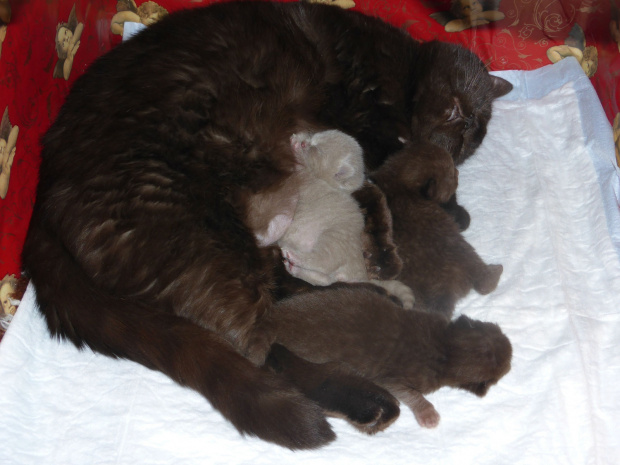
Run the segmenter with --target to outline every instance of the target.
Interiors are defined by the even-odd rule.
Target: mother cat
[[[273,251],[258,248],[251,231],[245,226],[247,198],[252,194],[278,188],[295,167],[289,136],[305,128],[338,127],[355,136],[365,149],[368,168],[374,168],[401,146],[400,138],[426,137],[444,146],[459,160],[471,155],[484,136],[493,99],[509,90],[505,81],[489,77],[479,59],[459,48],[438,43],[419,45],[406,34],[375,19],[331,7],[305,4],[229,3],[173,14],[96,61],[76,82],[56,120],[43,139],[42,161],[36,202],[23,254],[23,268],[36,287],[38,303],[52,334],[105,354],[136,361],[202,393],[238,430],[292,448],[318,447],[334,438],[321,408],[277,375],[261,367],[273,338],[264,323],[274,302]],[[347,386],[348,380],[330,384],[335,393],[345,389],[353,404],[342,407],[351,420],[361,422],[374,407],[385,414],[399,410],[388,394],[370,384],[364,388]]]

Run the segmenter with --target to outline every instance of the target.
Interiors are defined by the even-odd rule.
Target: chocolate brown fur
[[[455,45],[419,44],[402,31],[377,19],[327,6],[297,3],[231,2],[170,14],[97,60],[75,83],[53,125],[43,138],[37,195],[22,257],[24,271],[36,287],[38,304],[52,335],[110,356],[126,358],[163,372],[177,382],[198,391],[240,431],[293,449],[320,447],[335,438],[319,401],[307,398],[288,378],[257,367],[264,361],[274,336],[265,321],[279,292],[272,248],[260,248],[245,221],[250,196],[281,186],[296,169],[289,145],[290,136],[302,125],[339,128],[356,138],[364,148],[367,166],[378,166],[428,121],[432,131],[443,134],[441,124],[460,127],[454,140],[442,139],[451,152],[466,155],[474,152],[490,114],[494,83],[476,56]],[[467,128],[464,119],[449,120],[455,93],[463,104],[473,92],[488,96]],[[445,86],[433,84],[437,78],[457,74],[476,76],[476,84],[463,80]],[[370,382],[360,383],[358,394],[369,389]],[[430,107],[418,96],[431,97]],[[446,109],[437,96],[445,95]]]
[[[454,218],[437,203],[451,198],[456,188],[457,172],[451,157],[446,151],[429,143],[420,142],[408,146],[388,160],[372,177],[384,193],[393,216],[393,237],[404,264],[398,279],[412,288],[416,297],[416,308],[440,313],[448,318],[452,316],[456,302],[469,293],[472,288],[482,294],[488,294],[496,288],[503,269],[501,265],[486,265],[470,244],[464,239]]]
[[[512,351],[510,342],[497,325],[473,320],[463,315],[451,323],[439,315],[405,310],[369,291],[345,289],[338,291],[327,289],[285,299],[274,307],[271,316],[277,329],[277,342],[300,358],[319,364],[340,365],[380,385],[411,408],[421,427],[435,427],[439,420],[439,414],[423,396],[445,386],[464,389],[481,397],[510,370]],[[271,353],[271,363],[286,374],[286,364],[289,353],[276,346]],[[287,375],[294,380],[299,374],[292,368]],[[340,396],[338,401],[346,402],[346,396]],[[363,312],[356,311],[361,307],[365,308]]]

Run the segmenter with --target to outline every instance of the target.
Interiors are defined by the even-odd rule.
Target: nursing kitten
[[[272,245],[281,239],[290,226],[297,208],[300,194],[300,186],[304,180],[304,176],[298,173],[293,173],[284,180],[280,186],[251,196],[248,202],[247,211],[245,218],[245,223],[252,231],[260,248]]]
[[[281,250],[286,270],[292,275],[314,285],[324,286],[337,282],[369,282],[363,243],[364,219],[357,203],[351,194],[361,188],[364,182],[364,165],[361,147],[353,138],[337,130],[327,130],[311,133],[305,131],[291,135],[291,146],[300,167],[281,189],[266,196],[259,194],[251,200],[248,217],[251,223],[266,213],[273,215],[266,234],[255,233],[261,242],[272,243],[276,241]],[[415,299],[410,289],[397,281],[372,280],[373,284],[380,286],[399,299],[406,308],[411,308]],[[277,206],[287,206],[294,201],[296,205],[292,219],[288,209],[269,208],[266,200],[270,200]],[[291,195],[290,180],[297,182],[292,201],[286,201]],[[257,199],[262,211],[255,211]],[[289,223],[281,235],[282,225]]]
[[[340,128],[362,142],[367,165],[374,168],[403,145],[398,138],[412,139],[414,131],[446,135],[441,141],[455,157],[472,154],[489,119],[492,99],[500,95],[506,81],[489,76],[479,58],[457,46],[416,42],[404,32],[374,18],[328,6],[302,3],[228,2],[170,14],[100,58],[76,81],[57,117],[43,139],[37,195],[22,257],[24,271],[36,288],[37,302],[52,335],[112,357],[125,358],[162,372],[177,382],[200,393],[240,431],[292,449],[321,447],[335,438],[322,410],[334,407],[326,399],[303,396],[300,385],[260,367],[275,336],[266,321],[278,293],[272,246],[260,248],[245,221],[250,196],[279,188],[297,168],[288,138],[302,125]],[[372,432],[389,424],[397,403],[375,384],[351,375],[341,387],[336,376],[332,391],[345,393],[357,402],[339,404],[341,414],[356,424],[364,410],[376,413]],[[351,310],[364,314],[368,305],[360,299]],[[338,315],[342,304],[333,299],[332,313]]]
[[[295,133],[291,139],[293,150],[303,167],[301,173],[304,177],[300,187],[300,198],[292,223],[278,243],[282,251],[286,267],[290,274],[316,285],[325,286],[337,281],[354,281],[367,280],[367,276],[361,242],[364,221],[358,205],[350,194],[361,187],[364,181],[364,167],[361,148],[353,138],[337,130],[329,130],[315,133]]]
[[[474,249],[463,237],[453,217],[440,207],[439,203],[451,197],[456,189],[458,173],[451,157],[446,151],[430,143],[420,141],[414,145],[410,144],[393,156],[378,170],[372,174],[372,178],[383,191],[393,216],[393,237],[404,264],[398,279],[412,288],[416,298],[416,309],[437,312],[448,318],[452,316],[456,302],[469,293],[472,288],[481,294],[488,294],[496,288],[503,269],[502,265],[486,265]]]
[[[296,357],[319,364],[326,364],[325,370],[338,368],[359,374],[381,386],[403,402],[411,409],[420,425],[424,427],[435,427],[439,421],[439,414],[424,395],[446,386],[467,390],[481,397],[510,370],[512,351],[510,342],[497,325],[474,320],[464,316],[450,322],[436,314],[404,310],[371,291],[358,289],[326,290],[302,294],[281,301],[273,307],[271,317],[277,329],[277,345],[273,347],[268,363],[276,370],[303,386],[307,396],[321,396],[321,386],[308,380]],[[348,402],[346,396],[341,395],[331,398],[333,409],[342,402]],[[355,310],[363,300],[365,312]],[[338,315],[332,311],[335,303],[340,307]]]

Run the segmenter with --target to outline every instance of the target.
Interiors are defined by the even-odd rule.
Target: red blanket
[[[137,0],[74,0],[13,0],[10,23],[0,22],[0,112],[4,115],[0,128],[0,150],[2,154],[0,178],[0,277],[20,273],[20,253],[30,216],[36,188],[40,138],[56,115],[72,83],[93,60],[120,42],[124,21],[131,20],[147,23],[177,9],[207,5],[211,0],[160,0],[156,2]],[[620,79],[620,0],[419,0],[323,0],[327,2],[380,16],[396,26],[404,28],[414,37],[423,40],[437,39],[460,43],[475,50],[487,63],[491,70],[539,68],[567,56],[576,56],[591,79],[610,121],[619,125],[620,99],[619,83]],[[7,0],[0,0],[0,17],[7,21]]]

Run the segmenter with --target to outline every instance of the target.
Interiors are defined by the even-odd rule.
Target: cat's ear
[[[492,82],[492,92],[496,99],[509,93],[513,89],[513,85],[508,81],[498,76],[490,75]]]

